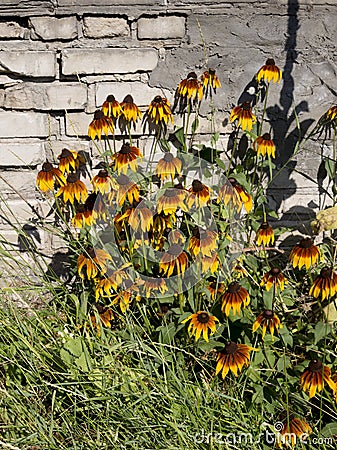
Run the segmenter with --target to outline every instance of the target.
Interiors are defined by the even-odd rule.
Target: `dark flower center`
[[[332,269],[327,267],[323,267],[325,268],[322,268],[320,273],[321,277],[326,278],[331,278],[332,274]]]
[[[106,99],[106,101],[111,103],[115,101],[115,99],[114,95],[108,95]]]
[[[217,286],[217,282],[211,282],[213,283],[209,283],[211,284],[209,285],[211,289],[215,290]]]
[[[238,348],[238,346],[235,342],[231,341],[227,343],[226,344],[224,350],[223,348],[223,353],[228,354],[226,355],[235,354]]]
[[[251,109],[251,107],[250,102],[244,102],[241,107],[242,107],[242,109],[246,111],[250,111]]]
[[[61,156],[60,154],[59,159],[73,157],[72,153],[67,149],[64,148],[62,151]]]
[[[209,314],[205,312],[204,312],[197,314],[197,319],[199,323],[208,323],[209,321]]]
[[[153,100],[153,102],[157,103],[161,103],[162,101],[162,97],[158,95],[159,96],[156,96]]]
[[[129,184],[130,183],[130,179],[126,175],[122,174],[118,176],[117,179],[118,184],[124,186]]]
[[[322,362],[318,360],[313,360],[309,363],[308,370],[315,373],[320,372],[322,372],[323,366]]]
[[[237,183],[236,179],[232,178],[229,178],[228,180],[231,184],[233,187],[237,185]]]
[[[203,184],[198,180],[194,180],[192,183],[192,187],[194,192],[201,192],[203,189]]]
[[[88,254],[90,258],[94,259],[96,255],[95,252],[94,248],[90,247],[86,249],[86,251]]]
[[[199,227],[195,226],[192,231],[193,236],[198,238],[198,239],[200,238],[200,234]]]
[[[266,319],[272,319],[274,315],[274,313],[270,310],[265,310],[263,314],[263,317]]]
[[[176,189],[174,189],[170,188],[166,190],[164,195],[167,197],[172,198],[176,196],[177,194]]]
[[[264,133],[262,137],[264,141],[265,140],[271,140],[271,135],[268,133]]]
[[[45,172],[50,172],[53,168],[52,164],[47,161],[47,162],[44,163],[42,167],[42,170]]]
[[[267,222],[263,222],[260,227],[261,229],[265,230],[269,228],[269,223]]]
[[[109,174],[108,174],[107,170],[103,169],[98,172],[98,177],[105,178],[107,178]]]
[[[122,154],[129,154],[132,150],[129,143],[124,143],[126,144],[123,144],[121,149],[119,153]]]
[[[84,204],[79,204],[77,207],[77,208],[76,212],[79,213],[84,213],[86,209]]]
[[[313,240],[311,238],[307,237],[308,238],[304,238],[299,242],[299,246],[302,248],[311,248],[313,245]]]
[[[105,117],[103,112],[100,110],[96,110],[94,114],[94,120],[100,120],[104,118]]]
[[[163,158],[165,162],[171,162],[173,160],[174,156],[170,153],[165,153],[164,158]]]
[[[177,256],[181,254],[183,250],[181,246],[178,244],[172,244],[168,250],[168,252],[170,255]]]
[[[231,293],[237,293],[240,289],[241,287],[239,283],[235,281],[233,282],[231,282],[228,287],[227,291]]]
[[[208,73],[209,71],[209,75],[215,75],[216,72],[215,69],[211,68],[209,68]]]
[[[272,58],[268,58],[266,62],[266,65],[269,66],[275,66],[275,60]]]
[[[195,72],[191,72],[187,75],[187,79],[197,79],[197,76]]]
[[[270,270],[270,274],[273,276],[278,276],[281,272],[281,270],[279,268],[275,267]]]
[[[67,179],[67,183],[76,183],[79,179],[77,174],[73,173],[72,173],[68,175]]]
[[[134,103],[133,97],[129,94],[130,95],[128,95],[124,98],[123,103],[127,103],[131,104]]]

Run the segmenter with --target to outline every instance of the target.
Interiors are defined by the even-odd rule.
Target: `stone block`
[[[38,217],[38,215],[41,215],[42,210],[41,203],[34,199],[25,201],[23,200],[11,200],[6,202],[2,202],[0,209],[0,221],[3,223],[10,223],[15,226],[19,224],[23,224],[30,221],[30,220]]]
[[[111,38],[119,36],[126,36],[130,35],[130,29],[128,24],[126,20],[122,18],[114,17],[84,17],[83,22],[83,33],[85,37],[90,38],[98,39],[105,38]]]
[[[20,39],[24,38],[25,30],[25,28],[21,26],[16,22],[10,21],[12,22],[0,22],[0,39]]]
[[[42,39],[47,41],[54,40],[71,40],[76,38],[78,33],[77,28],[77,20],[75,16],[70,17],[57,18],[53,17],[32,17],[29,21],[33,31],[33,38],[38,39]]]
[[[124,99],[126,95],[131,94],[133,98],[135,103],[139,106],[148,106],[155,96],[159,95],[168,98],[171,103],[170,97],[172,97],[169,91],[161,88],[157,88],[151,87],[144,83],[135,81],[136,82],[122,82],[117,82],[103,83],[97,84],[96,91],[96,106],[100,107],[105,100],[108,95],[113,94],[118,101],[120,102]]]
[[[53,51],[0,51],[0,73],[20,75],[34,77],[55,77],[56,66],[55,55]]]
[[[2,194],[9,194],[14,197],[16,196],[19,197],[18,194],[25,195],[30,194],[31,197],[34,197],[36,177],[38,170],[34,171],[11,171],[1,172],[0,183],[0,190]],[[29,196],[26,197],[29,198]]]
[[[35,166],[44,162],[45,156],[44,150],[42,145],[40,142],[32,143],[27,143],[25,139],[23,142],[19,143],[5,142],[7,143],[1,142],[0,145],[0,167],[31,166]]]
[[[88,136],[88,127],[90,123],[93,118],[93,115],[82,113],[71,113],[66,115],[66,135],[74,137],[81,136]]]
[[[185,33],[185,25],[186,21],[185,17],[177,16],[161,16],[154,18],[140,18],[138,21],[138,39],[180,39],[184,37]]]
[[[9,88],[5,90],[4,107],[14,109],[62,110],[81,110],[86,107],[87,97],[87,92],[86,85],[78,83],[61,83],[57,82],[52,84],[43,83],[25,83]]]
[[[140,71],[151,71],[156,67],[158,60],[158,53],[155,49],[149,48],[108,48],[106,49],[98,48],[96,49],[67,49],[62,51],[62,73],[65,75],[90,74],[108,74],[134,73]]]
[[[0,136],[3,138],[15,137],[13,138],[28,137],[45,137],[49,136],[49,126],[47,114],[31,112],[22,112],[0,111]]]

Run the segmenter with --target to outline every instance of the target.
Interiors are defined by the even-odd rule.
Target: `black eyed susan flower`
[[[210,68],[202,74],[201,79],[203,86],[204,91],[207,98],[208,92],[212,93],[212,89],[213,90],[215,94],[216,90],[216,89],[221,88],[221,84],[219,79],[216,73],[215,69]]]
[[[314,359],[316,360],[311,360],[308,366],[305,370],[301,376],[300,381],[301,386],[304,392],[308,392],[309,398],[315,397],[316,391],[319,393],[324,387],[325,382],[334,392],[336,389],[336,385],[331,378],[331,371],[329,367],[323,365],[321,361]]]
[[[122,107],[119,102],[115,99],[114,95],[108,95],[105,101],[102,106],[102,111],[105,116],[110,118],[117,119],[123,112]]]
[[[169,101],[165,98],[160,96],[156,96],[151,102],[148,108],[147,113],[149,119],[157,125],[162,124],[167,125],[170,121],[173,125],[174,121],[173,116],[170,107]]]
[[[135,104],[132,96],[131,95],[127,95],[121,103],[121,105],[123,112],[123,118],[128,122],[133,122],[134,124],[141,118],[142,114],[140,110],[136,104]]]
[[[266,273],[261,281],[260,285],[265,286],[267,291],[268,291],[274,286],[276,290],[276,288],[280,288],[280,292],[284,290],[284,285],[288,283],[287,279],[286,279],[281,271],[278,267],[274,267]]]
[[[142,202],[130,211],[128,222],[131,228],[135,231],[142,230],[144,233],[150,231],[153,225],[153,212],[146,206],[144,202]]]
[[[270,226],[268,222],[263,222],[258,229],[256,233],[256,242],[258,246],[264,245],[262,246],[267,246],[271,244],[274,244],[275,237],[273,228]]]
[[[61,153],[58,157],[59,161],[59,168],[62,172],[63,173],[72,171],[76,171],[79,169],[80,165],[85,163],[85,162],[84,158],[75,151],[64,148]]]
[[[320,274],[316,278],[313,283],[309,291],[309,295],[311,295],[316,298],[320,296],[322,297],[322,301],[329,298],[333,297],[337,292],[337,275],[332,269],[328,267],[321,268]]]
[[[214,316],[204,311],[199,311],[196,313],[191,315],[181,322],[184,323],[190,321],[188,328],[188,332],[190,336],[195,335],[195,341],[198,341],[202,333],[204,340],[208,342],[209,337],[215,333],[216,329],[216,322],[220,321]]]
[[[276,333],[280,327],[282,329],[282,325],[279,318],[278,317],[273,311],[269,310],[265,310],[258,316],[253,325],[252,331],[255,332],[261,325],[262,327],[262,339],[264,339],[267,328],[269,328],[271,336],[272,336],[272,340],[274,340],[274,333],[276,329]]]
[[[96,316],[97,313],[100,323],[103,325],[107,328],[111,328],[111,323],[116,319],[115,315],[111,309],[109,307],[101,305],[97,303],[94,303],[92,311],[91,309],[90,318],[93,326],[96,330],[99,337],[100,335],[100,325],[101,324],[97,323]],[[96,313],[95,315],[95,311],[96,309]]]
[[[118,288],[122,283],[125,280],[129,279],[129,276],[126,270],[126,266],[116,270],[109,268],[104,275],[104,278],[97,281],[95,289],[95,295],[97,300],[101,297],[110,297],[116,292]]]
[[[53,165],[47,161],[42,165],[42,170],[38,173],[36,181],[36,186],[43,192],[52,191],[54,190],[55,182],[61,186],[66,184],[66,180],[63,174],[60,169],[53,167]]]
[[[157,277],[159,278],[147,278],[144,283],[143,288],[145,295],[146,298],[155,297],[162,295],[164,295],[168,290],[168,288],[166,282],[163,278]]]
[[[117,170],[118,174],[122,173],[126,174],[129,168],[134,172],[136,172],[138,167],[138,159],[141,159],[143,155],[138,147],[132,146],[128,143],[122,145],[122,149],[111,157],[114,161],[114,169]]]
[[[196,208],[201,207],[202,207],[206,205],[210,200],[210,192],[209,188],[198,180],[194,180],[192,183],[192,187],[189,189],[189,193],[187,197],[187,204],[190,209],[195,203]]]
[[[245,344],[238,344],[230,340],[225,346],[218,354],[217,358],[216,375],[220,373],[223,379],[224,379],[230,370],[237,377],[242,370],[244,366],[248,367],[250,364],[250,352],[258,350]]]
[[[148,233],[143,233],[140,231],[136,231],[132,236],[132,246],[133,250],[135,250],[141,247],[150,245],[149,244],[149,240]]]
[[[239,284],[238,282],[234,281],[229,284],[226,291],[222,294],[221,299],[222,303],[221,310],[227,317],[230,313],[231,308],[234,314],[241,315],[241,307],[246,307],[250,302],[250,297],[248,291]]]
[[[184,200],[186,196],[186,192],[182,189],[174,188],[167,188],[163,194],[158,199],[157,205],[157,210],[158,214],[162,213],[167,215],[174,214],[178,208],[182,209],[183,211],[187,211],[186,205],[184,204]]]
[[[253,144],[253,148],[257,153],[257,155],[262,155],[263,157],[267,155],[271,157],[275,158],[275,144],[273,140],[271,139],[271,135],[268,133],[266,133],[261,136],[257,137]]]
[[[212,275],[217,271],[220,265],[220,261],[217,252],[212,252],[211,255],[212,256],[202,255],[202,253],[199,253],[197,257],[197,261],[201,262],[201,269],[202,273],[206,273],[209,269]]]
[[[253,203],[251,195],[246,192],[242,187],[233,177],[228,178],[229,183],[224,184],[219,191],[217,202],[220,203],[222,200],[226,206],[231,202],[239,213],[243,205],[246,210],[248,214],[252,209]]]
[[[225,286],[223,282],[211,281],[207,286],[207,288],[210,293],[212,300],[215,300],[215,298],[222,294],[225,290]]]
[[[80,203],[84,203],[88,196],[88,192],[86,187],[82,181],[80,181],[78,175],[74,173],[70,173],[67,178],[66,184],[61,187],[57,193],[55,197],[63,196],[64,203],[69,202],[74,205],[75,199]]]
[[[317,263],[320,258],[320,251],[316,245],[314,245],[313,240],[308,237],[302,239],[298,244],[294,246],[289,256],[289,259],[295,269],[297,266],[300,270],[304,265],[307,270],[312,266]]]
[[[89,279],[95,278],[99,272],[103,274],[106,272],[106,264],[108,260],[112,261],[111,256],[107,252],[102,249],[95,249],[90,247],[83,253],[78,256],[77,263],[78,272],[81,278],[84,278],[83,270],[86,265],[86,277]]]
[[[229,118],[230,122],[234,122],[236,119],[238,122],[238,126],[241,126],[242,130],[246,130],[250,131],[257,120],[256,121],[256,116],[253,114],[252,109],[250,102],[244,102],[243,104],[235,107],[232,110]]]
[[[199,81],[195,72],[190,72],[187,76],[187,78],[181,81],[177,89],[177,93],[179,97],[190,99],[194,101],[198,100],[201,101],[203,96],[203,84]]]
[[[331,122],[335,120],[336,117],[337,119],[337,105],[332,107],[327,111],[326,116]]]
[[[167,238],[169,243],[172,244],[177,244],[184,245],[185,243],[185,237],[183,233],[176,229],[174,230],[167,229],[164,233],[165,234],[167,234]]]
[[[158,161],[158,163],[156,167],[155,172],[162,181],[169,177],[173,180],[176,175],[181,175],[182,165],[182,161],[178,158],[174,157],[171,153],[165,153],[164,157]]]
[[[306,437],[312,433],[312,429],[304,420],[291,416],[289,419],[289,426],[288,421],[284,421],[282,429],[280,432],[280,437],[278,440],[280,445],[284,444],[288,446],[294,447],[298,437],[303,446],[305,436]]]
[[[320,130],[324,129],[328,132],[330,132],[333,127],[337,125],[337,105],[331,107],[328,111],[321,116],[319,120],[317,125],[317,129]]]
[[[130,204],[134,202],[139,202],[139,187],[135,183],[130,180],[130,178],[123,174],[121,174],[116,178],[117,184],[117,202],[121,207],[125,202],[127,198]]]
[[[99,192],[104,195],[105,193],[109,193],[110,192],[116,188],[114,181],[109,174],[107,170],[103,169],[101,169],[96,176],[95,175],[91,181],[91,182],[93,186],[95,194]]]
[[[218,233],[214,231],[210,230],[200,230],[197,226],[192,229],[193,234],[191,238],[189,243],[188,250],[193,257],[196,257],[201,251],[201,254],[207,256],[212,257],[213,253],[217,248]]]
[[[179,275],[185,271],[188,265],[188,259],[187,255],[179,244],[172,244],[167,251],[162,256],[160,261],[159,268],[160,273],[169,277],[173,274],[174,270]]]
[[[159,214],[155,214],[153,219],[153,223],[152,232],[157,232],[155,233],[163,234],[166,229],[172,229],[173,227],[173,223],[177,222],[176,221],[176,218],[174,214],[166,214],[162,212]]]
[[[244,268],[243,263],[242,257],[239,257],[234,263],[232,268],[232,272],[236,278],[242,278],[248,275],[248,273],[246,269]]]
[[[133,281],[130,279],[128,279],[123,282],[122,290],[111,296],[110,300],[113,305],[119,304],[120,309],[123,314],[129,309],[132,298],[139,302],[141,300],[141,296],[139,294],[139,287],[143,284],[142,280],[137,280]]]
[[[262,80],[267,81],[269,84],[272,80],[275,83],[281,81],[282,77],[282,71],[276,65],[274,59],[270,58],[266,61],[265,65],[260,68],[257,74],[257,81],[259,82]]]
[[[114,132],[114,126],[111,118],[108,117],[104,115],[104,113],[100,110],[96,110],[94,114],[94,118],[90,124],[89,125],[88,131],[88,135],[93,141],[97,136],[100,141],[103,132],[106,136],[108,136],[109,132],[113,134]]]
[[[77,228],[82,228],[85,226],[91,226],[94,222],[93,211],[87,208],[86,208],[85,204],[79,204],[76,209],[76,213],[75,215],[72,219],[72,225]]]

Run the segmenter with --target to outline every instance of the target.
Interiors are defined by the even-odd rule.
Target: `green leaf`
[[[219,158],[216,158],[215,160],[217,164],[221,169],[226,170],[227,170],[226,166],[224,162],[224,161]]]
[[[199,125],[199,120],[197,116],[194,121],[193,121],[191,126],[192,134],[196,134],[195,133]]]
[[[316,345],[318,342],[329,334],[331,330],[331,326],[327,323],[321,321],[317,323],[314,330],[314,344]]]
[[[66,350],[72,355],[76,357],[80,357],[83,352],[82,343],[82,338],[79,337],[68,340],[64,345],[64,349]]]
[[[335,435],[337,435],[337,422],[332,422],[328,424],[321,430],[321,436],[325,437],[329,437]]]
[[[175,137],[181,145],[183,145],[185,144],[185,140],[184,129],[182,126],[181,128],[179,128],[173,133]]]
[[[335,161],[332,160],[328,158],[328,159],[325,160],[325,167],[327,172],[330,179],[330,180],[334,180],[336,175],[336,165]]]
[[[285,325],[279,331],[279,335],[280,335],[285,345],[292,347],[293,345],[293,338],[288,329]]]

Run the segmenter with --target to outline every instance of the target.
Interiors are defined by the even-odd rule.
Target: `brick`
[[[21,39],[24,37],[25,33],[25,28],[21,26],[16,22],[0,22],[0,39]]]
[[[87,99],[87,92],[86,85],[78,83],[57,83],[59,82],[51,84],[31,83],[26,83],[6,89],[3,105],[5,108],[18,109],[59,110],[81,110],[86,107]]]
[[[98,6],[105,6],[109,7],[113,5],[116,5],[120,7],[131,6],[146,6],[151,5],[155,6],[158,5],[158,0],[127,0],[127,2],[121,2],[121,0],[100,0],[98,4],[97,0],[81,0],[80,5],[81,7],[88,6],[93,6],[97,9]],[[78,0],[58,0],[58,7],[80,6]]]
[[[176,16],[167,16],[165,17],[161,16],[156,18],[140,18],[138,21],[138,39],[168,39],[183,38],[185,34],[185,23],[186,21],[184,17]]]
[[[3,172],[0,172],[0,190],[2,194],[18,195],[14,192],[16,191],[22,195],[29,193],[30,194],[34,193],[35,189],[36,177],[38,171],[7,171]]]
[[[131,94],[133,97],[135,103],[139,106],[147,106],[152,101],[154,97],[158,95],[169,98],[169,100],[171,96],[169,91],[159,88],[155,88],[151,87],[144,83],[140,82],[121,82],[101,83],[97,85],[96,90],[96,107],[100,107],[106,98],[109,94],[113,94],[120,103],[126,95]]]
[[[62,73],[65,75],[90,74],[129,73],[134,73],[138,71],[151,71],[156,67],[158,60],[158,54],[156,50],[143,48],[110,48],[108,49],[68,49],[62,51]]]
[[[52,17],[36,17],[30,18],[30,25],[33,30],[33,37],[37,39],[41,38],[42,39],[47,41],[54,40],[71,40],[76,38],[78,34],[77,27],[77,20],[75,16],[71,17],[58,18]]]
[[[93,118],[93,115],[86,114],[82,113],[71,113],[66,115],[66,135],[75,137],[78,136],[87,136],[88,131],[88,127],[90,123]]]
[[[128,36],[130,33],[130,29],[128,24],[126,20],[122,18],[106,17],[85,17],[83,20],[83,33],[85,37],[98,39],[101,38],[112,38],[118,36]]]
[[[35,77],[55,77],[55,54],[50,51],[0,51],[0,73],[13,73],[17,75],[21,75]]]
[[[0,143],[0,166],[4,167],[27,166],[35,166],[44,162],[45,156],[43,147],[40,142],[34,143],[26,143],[26,140],[21,143]]]
[[[38,215],[42,215],[43,209],[46,215],[50,209],[50,205],[45,202],[40,202],[34,199],[25,201],[23,200],[13,200],[2,202],[0,212],[0,221],[3,223],[8,223],[9,220],[14,226],[20,223],[22,224],[29,221],[34,218],[38,218]]]
[[[28,112],[16,112],[0,111],[0,135],[2,138],[15,137],[45,137],[49,136],[49,130],[47,114]]]

